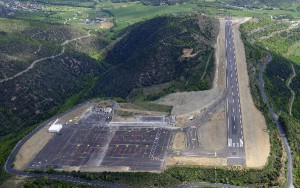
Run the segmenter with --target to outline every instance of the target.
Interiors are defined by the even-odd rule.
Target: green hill
[[[92,92],[92,96],[113,97],[120,97],[125,98],[135,89],[147,86],[151,86],[157,84],[172,82],[169,87],[165,89],[162,93],[187,90],[202,90],[210,88],[214,64],[213,59],[214,46],[218,32],[218,21],[212,18],[201,16],[193,16],[175,17],[171,16],[169,17],[159,17],[135,25],[106,54],[105,61],[115,66],[110,70],[99,80]],[[191,54],[186,54],[187,57],[183,57],[183,50],[190,51]]]

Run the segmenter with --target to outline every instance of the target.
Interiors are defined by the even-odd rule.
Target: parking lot
[[[122,166],[129,166],[131,170],[162,170],[163,168],[165,151],[166,151],[169,144],[170,138],[170,131],[165,129],[157,128],[147,128],[125,127],[121,127],[115,134],[111,141],[105,157],[103,160],[102,165],[111,166],[117,165]]]
[[[143,124],[143,126],[130,126],[127,124],[123,126],[109,126],[110,114],[94,109],[89,109],[77,120],[71,120],[66,124],[64,124],[60,132],[53,137],[47,144],[35,157],[27,166],[30,169],[46,169],[50,167],[57,168],[62,168],[68,166],[89,166],[122,167],[127,167],[131,170],[155,170],[153,171],[162,170],[164,166],[164,154],[168,147],[170,140],[170,131],[162,127],[156,128]]]

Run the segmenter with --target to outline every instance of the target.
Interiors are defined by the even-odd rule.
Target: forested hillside
[[[94,83],[95,77],[105,71],[102,65],[84,53],[88,48],[90,51],[99,50],[105,46],[106,42],[98,37],[93,36],[89,36],[87,31],[57,24],[50,24],[34,21],[9,20],[2,18],[0,21],[0,118],[0,136],[20,130],[25,126],[41,121],[56,107],[65,103],[66,99],[79,92]],[[87,37],[67,44],[70,40],[82,37]]]
[[[114,47],[108,51],[106,56],[105,61],[115,66],[98,80],[96,85],[92,92],[92,96],[113,97],[120,97],[125,98],[133,89],[151,85],[174,81],[177,83],[170,85],[172,91],[179,90],[201,90],[208,89],[211,85],[214,63],[214,46],[218,32],[218,22],[216,19],[200,16],[172,17],[158,17],[148,21],[134,25],[130,31],[124,35],[120,41],[114,45]]]
[[[89,56],[90,52],[103,50],[109,43],[102,36],[105,32],[92,34],[88,31],[64,25],[43,23],[38,21],[26,21],[0,18],[0,45],[0,54],[0,131],[2,135],[18,131],[24,126],[36,123],[48,116],[59,106],[64,104],[68,98],[82,91],[81,96],[76,95],[76,100],[72,98],[73,102],[91,97],[118,97],[125,98],[135,89],[162,83],[169,83],[168,87],[158,93],[158,96],[171,92],[189,90],[201,90],[208,89],[212,82],[214,66],[214,46],[218,32],[218,20],[202,16],[185,16],[181,17],[171,16],[157,18],[137,24],[120,32],[121,39],[104,53],[104,62],[97,61]]]

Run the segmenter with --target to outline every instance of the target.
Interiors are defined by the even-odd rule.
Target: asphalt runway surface
[[[235,51],[233,37],[233,30],[232,23],[231,19],[226,19],[225,29],[226,51],[226,62],[227,60],[226,79],[227,91],[226,112],[228,131],[227,135],[228,137],[228,147],[230,150],[229,156],[227,157],[227,161],[228,165],[245,165],[245,157],[244,142],[242,122],[242,116],[240,102],[239,86],[236,61]]]

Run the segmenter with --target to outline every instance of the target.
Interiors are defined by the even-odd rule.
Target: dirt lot
[[[115,110],[115,113],[120,116],[126,116],[130,117],[128,116],[143,115],[162,115],[162,112],[150,111],[143,110],[133,109],[129,109],[119,108]]]
[[[183,51],[183,53],[181,57],[184,58],[188,58],[196,56],[198,53],[199,52],[193,53],[193,48],[189,49],[190,48],[184,48]]]
[[[175,150],[181,150],[185,148],[186,146],[186,135],[182,132],[177,132],[174,137],[173,142],[172,149]]]
[[[245,144],[246,162],[246,167],[252,167],[256,168],[264,166],[266,164],[269,154],[270,150],[269,135],[265,132],[266,128],[266,123],[264,118],[261,112],[254,105],[250,91],[248,74],[247,71],[247,65],[245,55],[244,46],[242,42],[239,30],[239,22],[247,21],[244,18],[239,20],[234,20],[234,36],[234,40],[236,52],[236,56],[238,75],[241,106],[243,120],[244,140]]]
[[[48,142],[53,136],[55,134],[47,132],[49,127],[51,126],[49,125],[43,128],[29,139],[22,147],[16,156],[15,162],[14,163],[15,169],[20,170],[24,170],[29,161],[35,157],[38,153]]]
[[[207,158],[189,157],[174,157],[166,159],[166,165],[189,165],[206,166],[226,166],[227,164],[227,159],[225,158]]]
[[[112,122],[138,122],[138,119],[133,117],[125,117],[116,116],[112,117],[111,123]]]
[[[63,124],[69,121],[70,120],[79,119],[82,114],[88,109],[92,106],[90,104],[86,104],[88,105],[85,105],[69,113],[68,113],[60,118],[59,119],[57,123],[59,123]]]
[[[155,102],[157,103],[166,105],[173,106],[172,114],[179,116],[179,120],[181,114],[185,118],[192,114],[202,114],[203,110],[212,104],[213,102],[220,94],[225,87],[225,65],[226,59],[224,47],[225,43],[225,24],[224,19],[220,19],[220,32],[217,40],[217,44],[215,46],[216,50],[215,54],[216,58],[215,65],[216,68],[214,81],[212,89],[204,91],[192,92],[185,92],[175,93],[165,96]]]
[[[227,143],[227,129],[225,115],[225,108],[222,108],[218,113],[214,114],[210,120],[204,125],[199,128],[198,133],[199,140],[204,149],[211,151],[217,151],[222,149],[226,147]]]

